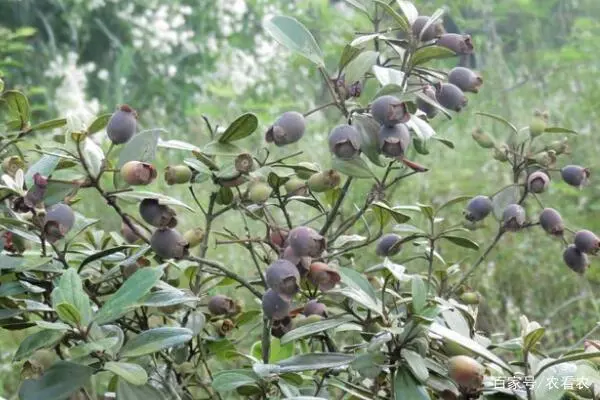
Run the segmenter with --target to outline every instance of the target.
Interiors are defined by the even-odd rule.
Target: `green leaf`
[[[467,238],[451,235],[443,235],[441,237],[461,247],[477,251],[478,249],[479,251],[479,245],[475,242]]]
[[[416,204],[419,208],[422,214],[427,218],[431,220],[433,220],[434,216],[434,211],[432,206],[419,203],[416,203]]]
[[[102,168],[105,157],[103,152],[101,148],[92,140],[88,137],[86,137],[83,144],[82,153],[86,164],[92,176],[97,177],[100,172]]]
[[[59,303],[54,307],[58,315],[61,320],[68,323],[72,325],[79,325],[81,321],[81,315],[79,311],[72,304],[66,303]]]
[[[435,59],[440,59],[457,56],[455,52],[445,47],[434,45],[428,46],[417,49],[410,60],[411,68],[416,66],[421,65]]]
[[[201,301],[197,296],[189,295],[182,291],[178,290],[166,289],[162,289],[150,293],[140,300],[140,305],[151,307],[166,307],[185,303],[196,302]]]
[[[345,73],[345,81],[351,83],[358,81],[362,81],[365,75],[377,62],[379,56],[379,52],[375,51],[368,50],[361,53],[353,60],[346,66]]]
[[[112,115],[113,114],[104,114],[99,116],[91,123],[87,129],[87,133],[90,135],[100,131],[106,127]]]
[[[527,352],[534,348],[537,343],[541,340],[545,333],[545,328],[541,327],[540,327],[528,333],[525,337],[523,341],[524,348]]]
[[[440,137],[436,135],[437,136],[433,136],[432,139],[437,141],[443,144],[447,147],[451,149],[454,149],[455,147],[454,142],[448,139]]]
[[[412,400],[430,400],[430,398],[425,387],[419,384],[408,370],[404,368],[399,368],[396,372],[394,379],[394,387],[395,391],[393,399],[397,400],[409,399]]]
[[[419,275],[414,275],[412,278],[411,286],[412,302],[415,313],[419,314],[418,313],[423,310],[426,304],[427,296],[427,289],[425,284]]]
[[[14,361],[19,361],[29,357],[36,351],[43,348],[50,348],[60,340],[61,340],[65,332],[58,330],[42,330],[26,337],[20,344],[14,357]]]
[[[352,321],[352,318],[346,317],[339,317],[337,318],[332,318],[319,321],[301,326],[294,329],[286,333],[281,339],[281,344],[286,344],[302,338],[316,334],[327,330],[332,329],[349,322]]]
[[[60,119],[55,119],[42,122],[32,126],[29,131],[41,131],[59,128],[66,125],[68,121],[64,118],[58,118]]]
[[[375,0],[375,3],[381,7],[389,16],[391,16],[398,26],[403,32],[411,32],[411,27],[406,17],[400,14],[393,9],[388,3],[381,0]]]
[[[305,26],[295,19],[287,16],[278,15],[271,18],[264,23],[264,28],[276,41],[290,50],[298,53],[305,57],[320,67],[324,67],[323,54],[312,34],[308,30]]]
[[[65,197],[72,195],[78,189],[78,185],[73,183],[52,181],[47,184],[46,190],[43,201],[45,206],[50,206],[58,203],[64,201]]]
[[[352,355],[340,353],[311,353],[295,356],[281,361],[276,364],[277,368],[277,373],[290,372],[297,372],[322,369],[333,368],[344,366],[349,364],[354,360],[354,356]]]
[[[402,92],[401,86],[399,86],[402,82],[405,74],[401,71],[392,68],[375,65],[372,68],[372,69],[375,76],[381,85],[381,86],[392,85],[390,84],[396,85],[398,89]],[[376,98],[380,96],[375,96]]]
[[[155,159],[158,142],[160,135],[168,133],[162,129],[152,129],[140,132],[133,136],[131,140],[125,144],[119,155],[119,161],[117,165],[119,169],[126,163],[130,161],[138,161],[150,163]]]
[[[288,343],[284,345],[281,342],[279,338],[272,337],[271,340],[269,358],[269,363],[274,363],[293,356],[295,347],[293,343]],[[262,355],[262,341],[259,340],[252,345],[251,349],[250,354],[257,359],[261,359]]]
[[[561,133],[578,134],[578,132],[571,129],[566,128],[562,127],[548,127],[544,129],[544,132],[549,133]]]
[[[332,169],[333,169],[343,174],[351,177],[360,178],[371,178],[375,175],[373,173],[365,161],[358,155],[346,161],[335,156],[332,162]]]
[[[380,156],[379,149],[378,135],[380,128],[379,124],[370,116],[365,114],[358,114],[353,117],[352,122],[359,132],[361,136],[361,150],[369,159],[373,164],[383,167],[385,164]]]
[[[252,371],[248,371],[248,373],[237,372],[233,371],[223,371],[214,375],[212,383],[212,387],[219,392],[227,392],[232,391],[242,386],[258,386],[257,381],[257,377],[253,377]]]
[[[30,108],[28,100],[26,96],[22,93],[18,91],[12,90],[8,90],[3,93],[0,99],[3,100],[4,104],[6,105],[11,116],[19,119],[20,123],[20,127],[17,129],[22,129],[28,124],[30,116]]]
[[[363,377],[371,379],[375,379],[381,372],[383,368],[382,365],[384,365],[386,360],[386,356],[380,351],[370,352],[358,355],[352,363],[352,367]]]
[[[412,1],[398,0],[396,0],[401,11],[404,16],[411,26],[414,22],[418,17],[418,12]]]
[[[371,284],[369,282],[361,273],[353,269],[344,267],[339,267],[338,271],[341,277],[341,281],[348,286],[364,292],[374,299],[377,299],[377,295]]]
[[[347,44],[344,48],[342,52],[338,66],[338,71],[342,71],[348,64],[350,62],[358,56],[362,51],[362,49]]]
[[[173,327],[162,327],[148,330],[143,332],[129,340],[122,348],[119,355],[124,358],[136,357],[157,352],[164,349],[180,345],[189,341],[193,338],[193,334],[191,330],[185,328]]]
[[[504,210],[508,205],[517,203],[520,197],[520,188],[514,185],[510,185],[499,192],[493,196],[492,200],[493,208],[493,212],[496,219],[500,221],[502,217]]]
[[[414,351],[406,349],[401,349],[401,355],[407,363],[408,366],[414,377],[418,380],[423,383],[429,378],[429,373],[425,361],[421,355]]]
[[[471,339],[449,329],[437,323],[434,323],[429,326],[429,329],[433,334],[438,335],[447,340],[454,343],[467,350],[477,354],[507,371],[512,374],[512,370],[509,365],[493,353],[478,343]]]
[[[230,143],[224,143],[217,141],[212,141],[202,148],[202,152],[208,155],[235,156],[243,152],[242,148],[234,144]]]
[[[470,200],[473,196],[462,195],[451,199],[447,201],[443,204],[439,206],[435,213],[435,215],[439,214],[440,211],[445,208],[450,206]]]
[[[27,187],[31,187],[33,184],[33,177],[35,173],[40,173],[42,176],[47,177],[51,175],[56,168],[60,159],[58,157],[51,155],[43,155],[39,160],[29,167],[25,175],[25,183]]]
[[[5,85],[3,80],[1,78],[0,80],[0,92],[3,92]]]
[[[158,268],[143,268],[138,270],[128,279],[124,283],[114,294],[112,294],[96,315],[94,319],[97,324],[101,325],[115,320],[129,311],[131,306],[137,304],[140,299],[147,294],[150,290],[160,279],[163,273],[162,269]]]
[[[254,114],[250,113],[246,113],[237,118],[234,122],[230,124],[223,134],[218,138],[218,142],[222,143],[226,143],[242,139],[250,135],[257,129],[258,125],[258,119]]]
[[[582,352],[563,356],[558,359],[546,359],[549,361],[543,365],[536,371],[535,375],[536,379],[542,372],[551,367],[556,366],[560,364],[596,358],[598,357],[598,353],[594,352]]]
[[[490,118],[502,123],[503,124],[510,129],[514,134],[518,134],[518,130],[517,127],[504,118],[500,116],[493,114],[485,112],[476,112],[476,114]]]
[[[85,258],[80,264],[79,269],[82,270],[84,266],[92,262],[106,257],[113,254],[126,250],[136,246],[126,245],[117,246],[112,248],[105,249],[97,252]]]
[[[127,192],[123,192],[117,193],[113,196],[123,199],[128,199],[140,201],[146,198],[150,198],[157,199],[160,204],[182,207],[190,211],[194,212],[194,209],[181,201],[171,197],[158,193],[151,192],[145,191],[131,191]]]
[[[146,383],[148,379],[148,376],[145,370],[140,365],[131,363],[117,362],[106,362],[103,367],[105,370],[110,371],[119,376],[130,383],[134,385],[142,385]]]
[[[32,379],[27,379],[23,382],[19,391],[19,399],[24,400],[63,400],[80,388],[86,384],[93,373],[94,369],[83,365],[65,361],[58,361],[45,371],[41,378],[36,380]]]
[[[91,321],[92,311],[89,297],[88,296],[83,289],[83,285],[80,277],[75,269],[71,268],[71,269],[66,270],[60,278],[58,288],[53,291],[52,296],[52,302],[57,304],[62,303],[67,303],[75,308],[81,319],[82,324],[86,325]]]
[[[371,206],[374,211],[382,223],[382,227],[386,225],[390,217],[399,224],[405,223],[412,218],[408,215],[404,214],[390,207],[385,203],[381,201],[376,201]]]
[[[116,399],[130,400],[128,399],[136,400],[140,399],[147,400],[165,400],[165,395],[159,391],[159,390],[148,384],[142,385],[141,386],[133,385],[129,383],[123,379],[118,379],[116,394]]]
[[[573,381],[577,371],[577,365],[573,363],[567,363],[562,365],[554,365],[550,368],[545,370],[542,374],[538,375],[536,374],[533,391],[536,399],[551,400],[561,400],[566,391],[565,383],[567,378],[572,379],[575,388],[578,383]],[[548,384],[552,382],[556,382],[556,385]],[[551,363],[544,365],[546,366]]]

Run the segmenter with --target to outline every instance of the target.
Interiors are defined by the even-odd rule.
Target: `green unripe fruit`
[[[188,183],[192,177],[192,170],[186,165],[176,165],[174,166],[168,166],[166,167],[164,176],[165,180],[168,185],[181,184]]]
[[[294,111],[290,111],[282,114],[268,130],[265,136],[266,142],[272,142],[278,146],[284,146],[299,141],[303,136],[305,132],[305,120],[303,115]]]
[[[483,80],[481,76],[475,72],[467,68],[458,66],[452,69],[449,73],[448,78],[448,82],[455,85],[459,88],[464,92],[478,93],[481,86],[483,84]]]
[[[438,83],[435,85],[436,93],[436,99],[440,105],[447,109],[459,112],[468,105],[468,100],[463,92],[460,88],[455,85],[451,83]]]
[[[392,127],[397,124],[406,122],[411,118],[406,105],[394,96],[389,95],[385,95],[376,99],[371,106],[371,113],[374,119],[382,125],[388,127]]]
[[[563,260],[568,267],[575,272],[579,274],[583,274],[586,270],[589,265],[589,260],[587,254],[582,252],[574,245],[570,245],[563,251]]]
[[[589,180],[590,174],[591,176],[589,169],[580,166],[574,165],[567,165],[561,169],[561,175],[564,181],[569,185],[581,188],[583,186],[587,185]]]
[[[252,202],[257,204],[261,204],[267,201],[271,195],[273,190],[267,183],[260,181],[254,181],[249,185],[248,192],[248,199]]]
[[[529,130],[531,137],[536,137],[542,134],[545,130],[547,126],[547,125],[546,121],[542,118],[538,117],[534,117],[530,123],[529,128]]]
[[[575,233],[574,240],[574,244],[578,250],[584,253],[593,255],[597,254],[600,249],[600,239],[592,232],[588,230],[581,230]]]
[[[177,225],[176,212],[168,206],[160,204],[157,199],[147,198],[140,202],[139,210],[140,214],[144,221],[153,226],[160,228],[167,227],[172,228]]]
[[[327,170],[311,175],[307,181],[307,185],[310,190],[314,192],[324,192],[340,185],[341,178],[338,172],[334,170]]]
[[[315,258],[319,257],[326,248],[326,239],[313,229],[305,226],[301,226],[292,229],[289,233],[287,240],[288,240],[289,245],[297,256],[302,257],[307,256]]]
[[[564,230],[564,226],[562,218],[560,214],[555,210],[551,208],[545,208],[542,212],[539,217],[539,221],[542,228],[548,233],[552,235],[559,236],[563,234]]]
[[[14,178],[16,172],[20,169],[25,169],[25,162],[18,156],[11,156],[5,158],[2,163],[2,168],[5,173],[10,176]]]
[[[552,150],[548,150],[550,151],[544,151],[537,154],[533,157],[534,161],[543,167],[548,167],[552,165],[556,162],[556,152]]]
[[[293,175],[284,185],[285,191],[288,196],[302,196],[306,195],[308,190],[307,185],[305,181]]]
[[[225,315],[236,315],[239,311],[239,307],[234,300],[226,296],[222,295],[215,295],[210,298],[207,305],[208,309],[211,314],[216,316]]]
[[[526,214],[525,209],[521,206],[517,204],[510,204],[504,209],[502,217],[503,227],[505,229],[508,231],[517,231],[521,229],[524,225],[526,221]]]
[[[495,142],[493,138],[488,134],[480,129],[475,129],[472,134],[472,137],[480,147],[488,149],[496,147],[495,146]]]
[[[449,377],[456,382],[461,389],[469,391],[478,389],[482,386],[485,369],[482,365],[473,358],[463,355],[451,357],[448,361],[448,365]]]
[[[315,300],[311,300],[305,304],[303,311],[303,314],[308,317],[313,315],[317,315],[321,317],[327,317],[327,307],[322,303],[318,302]]]
[[[350,159],[357,155],[360,151],[360,134],[353,126],[345,124],[336,126],[331,132],[328,139],[329,147],[330,151],[336,156],[341,159]]]
[[[299,291],[300,275],[296,266],[289,261],[284,259],[280,259],[272,263],[267,269],[265,275],[267,286],[282,297],[286,298],[290,298]]]
[[[493,208],[493,204],[491,199],[487,196],[479,195],[470,200],[465,209],[464,213],[465,217],[468,221],[475,222],[482,220],[490,214]]]
[[[49,243],[53,243],[61,239],[70,231],[74,224],[75,220],[75,215],[72,209],[67,204],[59,203],[48,208],[46,211],[44,226],[44,232],[46,239]]]
[[[565,138],[561,140],[557,140],[550,143],[546,146],[546,150],[551,151],[549,150],[554,151],[556,155],[560,155],[566,153],[570,152],[569,151],[568,139],[566,138]]]
[[[188,242],[189,248],[192,248],[198,246],[202,241],[204,237],[204,230],[201,228],[194,228],[184,232],[184,239]]]
[[[405,124],[397,124],[392,127],[382,126],[378,135],[380,152],[385,156],[392,158],[402,156],[410,145],[411,137],[408,128]]]
[[[527,186],[529,191],[533,193],[542,193],[546,191],[548,187],[550,182],[550,178],[545,172],[541,171],[535,171],[528,176],[527,182]]]
[[[113,113],[106,127],[106,131],[109,138],[113,144],[122,144],[128,142],[136,132],[137,128],[137,113],[129,105],[123,105],[114,113]]]
[[[463,55],[472,54],[474,49],[470,35],[465,35],[453,33],[447,33],[440,36],[435,44],[439,46],[445,47],[453,51],[459,55]]]
[[[423,30],[424,26],[432,19],[428,16],[419,16],[413,23],[411,28],[412,30],[413,37],[424,42],[427,42],[436,38],[444,33],[444,29],[442,24],[440,20],[434,22],[425,30]]]
[[[508,146],[505,144],[499,144],[501,145],[495,147],[494,149],[493,158],[501,162],[505,162],[508,161]]]
[[[268,318],[275,319],[281,319],[288,316],[290,305],[289,301],[279,296],[276,292],[269,288],[264,294],[262,298],[262,308],[264,313]]]
[[[380,238],[377,244],[376,251],[376,255],[383,257],[387,257],[395,255],[401,250],[401,236],[394,234],[389,233],[385,235]]]
[[[164,259],[180,259],[185,257],[189,254],[188,249],[188,243],[180,233],[173,229],[165,228],[160,228],[155,231],[150,240],[151,247],[158,256]]]
[[[126,183],[130,185],[146,185],[152,183],[157,176],[157,172],[153,165],[144,162],[136,161],[129,161],[122,166],[120,172],[121,176]]]
[[[479,293],[475,292],[466,292],[462,294],[461,294],[459,298],[462,303],[469,305],[475,305],[479,304],[481,300],[481,296]]]
[[[416,104],[417,108],[426,114],[427,118],[431,119],[435,117],[438,112],[438,108],[428,102],[424,100],[418,95],[416,99]],[[437,102],[434,89],[431,85],[427,85],[422,88],[421,95],[430,99],[434,102]]]
[[[247,153],[243,153],[236,156],[234,163],[235,170],[241,173],[246,174],[252,171],[254,166],[254,161],[251,155]]]

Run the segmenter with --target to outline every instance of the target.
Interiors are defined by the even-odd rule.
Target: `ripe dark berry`
[[[186,257],[188,254],[189,245],[182,235],[174,229],[164,228],[160,228],[155,231],[151,238],[150,243],[152,248],[157,255],[164,259],[180,259]]]
[[[448,367],[449,377],[456,382],[461,389],[469,392],[478,389],[482,386],[485,369],[481,364],[471,357],[463,355],[459,355],[450,358],[448,361]]]
[[[574,244],[578,250],[584,253],[593,255],[597,253],[600,248],[600,239],[592,232],[588,230],[581,230],[576,233],[574,239]]]
[[[427,118],[432,118],[436,116],[438,112],[438,108],[428,102],[424,100],[419,96],[417,96],[416,101],[416,105],[418,109],[422,111],[426,114]],[[426,97],[430,99],[434,102],[437,102],[434,88],[430,85],[425,85],[422,89],[421,95]]]
[[[564,181],[568,184],[572,186],[579,187],[585,186],[589,181],[590,173],[589,169],[580,166],[574,165],[567,165],[561,169],[561,175]]]
[[[121,225],[121,234],[125,240],[126,242],[131,244],[136,242],[140,237],[124,222],[122,222]],[[137,224],[133,223],[132,223],[138,232],[143,232],[143,231],[142,227]]]
[[[570,245],[563,251],[563,260],[568,267],[576,273],[583,274],[589,265],[589,260],[587,254],[584,253],[577,249],[576,245]]]
[[[286,242],[289,232],[287,229],[279,228],[271,228],[269,231],[269,239],[271,243],[277,247],[282,248],[283,248]]]
[[[550,182],[550,178],[545,172],[541,171],[535,171],[528,176],[527,182],[527,186],[529,191],[533,193],[541,193],[546,191],[548,187]]]
[[[296,266],[288,260],[280,259],[272,263],[267,269],[265,274],[267,285],[268,287],[276,292],[283,297],[290,298],[299,291],[300,275]]]
[[[63,238],[70,230],[74,226],[75,216],[73,210],[67,204],[59,203],[49,207],[46,211],[44,226],[44,232],[46,239],[49,243],[53,243]]]
[[[360,152],[360,134],[353,126],[345,124],[336,126],[331,132],[328,139],[330,152],[341,159],[351,159]]]
[[[162,227],[167,227],[172,228],[177,225],[176,212],[168,206],[160,204],[157,199],[147,198],[140,202],[139,210],[140,214],[144,221],[153,226],[161,228]]]
[[[284,146],[299,141],[303,136],[305,132],[305,120],[303,115],[294,111],[290,111],[282,114],[268,130],[265,136],[266,142],[272,142],[278,146]]]
[[[271,335],[277,338],[283,337],[285,333],[291,331],[294,326],[294,323],[291,317],[287,316],[280,319],[273,319],[272,324],[271,331]]]
[[[451,33],[446,33],[439,37],[436,43],[439,46],[445,47],[451,50],[460,55],[472,54],[474,48],[471,39],[471,35],[466,35]]]
[[[379,145],[381,153],[386,156],[393,158],[401,156],[404,154],[410,144],[411,136],[407,126],[404,124],[398,124],[392,127],[382,126],[379,132]]]
[[[478,93],[479,89],[483,83],[483,80],[481,76],[475,72],[467,68],[458,66],[454,68],[449,72],[448,77],[448,82],[455,85],[459,88],[464,92]]]
[[[341,278],[338,272],[326,264],[322,262],[313,262],[310,266],[307,278],[312,284],[316,286],[322,291],[326,291],[332,289],[341,279]]]
[[[304,256],[302,257],[298,256],[290,246],[286,246],[284,250],[282,255],[283,259],[287,260],[296,266],[301,276],[306,276],[309,271],[310,266],[312,261],[312,258],[308,256]]]
[[[153,165],[144,162],[136,161],[129,161],[122,166],[120,172],[121,176],[126,183],[130,185],[145,185],[149,184],[154,181],[157,176],[157,172]]]
[[[113,113],[107,125],[106,130],[109,139],[115,144],[122,144],[128,142],[136,132],[137,128],[137,113],[132,108],[127,105],[122,105],[120,109]]]
[[[280,296],[274,291],[272,289],[268,289],[264,294],[262,298],[262,308],[264,313],[268,318],[275,319],[282,319],[289,315],[290,305],[289,301],[285,299]]]
[[[307,185],[310,190],[314,192],[324,192],[332,189],[338,186],[341,181],[341,177],[337,171],[331,169],[325,171],[319,172],[312,175],[308,178]]]
[[[461,89],[455,85],[451,83],[439,83],[435,85],[436,93],[436,98],[439,103],[444,107],[450,110],[458,112],[462,110],[468,103],[468,100]]]
[[[427,29],[423,31],[423,29],[430,20],[430,16],[420,16],[412,23],[412,33],[415,38],[425,42],[432,40],[444,33],[444,29],[442,24],[440,20],[433,22]]]
[[[39,173],[35,173],[33,177],[33,183],[32,187],[28,190],[23,199],[23,202],[26,207],[30,209],[35,208],[42,201],[45,194],[48,183],[48,180]]]
[[[401,236],[394,234],[390,233],[382,236],[377,243],[376,252],[377,256],[385,257],[392,256],[398,253],[401,249]]]
[[[491,199],[487,196],[479,195],[469,201],[464,212],[465,218],[469,221],[474,222],[483,220],[487,215],[489,215],[493,208],[493,204]]]
[[[526,213],[523,207],[517,204],[510,204],[504,209],[502,217],[503,224],[503,228],[509,231],[517,231],[523,227],[526,221]]]
[[[190,168],[186,165],[177,165],[173,166],[167,166],[165,170],[164,177],[165,180],[168,185],[181,184],[188,183],[192,177],[192,172]]]
[[[401,102],[398,98],[390,95],[385,95],[376,99],[371,106],[371,113],[374,119],[381,124],[388,127],[392,127],[397,124],[407,122],[410,117],[405,103]]]
[[[564,226],[563,221],[561,216],[555,209],[549,208],[545,208],[542,212],[539,217],[539,221],[542,228],[549,234],[559,236],[563,234],[564,230]]]
[[[305,226],[301,226],[292,229],[288,236],[288,241],[289,245],[294,251],[296,255],[301,257],[306,256],[315,257],[319,257],[326,248],[326,239],[313,229]]]
[[[309,300],[304,307],[303,314],[308,317],[308,316],[313,315],[318,315],[323,317],[327,317],[327,309],[325,305],[326,304],[321,303],[316,300]]]
[[[238,308],[233,299],[223,295],[215,295],[210,298],[207,305],[209,312],[213,315],[232,315],[238,313]]]

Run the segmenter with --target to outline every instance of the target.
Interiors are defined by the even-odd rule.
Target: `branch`
[[[342,189],[342,191],[336,202],[328,215],[324,225],[321,229],[319,233],[323,236],[327,233],[328,229],[330,228],[334,221],[338,211],[344,199],[347,194],[353,179],[352,177],[348,177]]]

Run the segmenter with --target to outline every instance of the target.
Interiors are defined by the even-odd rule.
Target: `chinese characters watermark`
[[[551,390],[554,389],[572,390],[579,389],[590,389],[591,383],[588,378],[571,376],[555,377],[549,377],[544,380],[536,382],[533,376],[526,376],[521,374],[517,374],[509,377],[495,377],[494,382],[494,388],[499,389],[520,390],[533,389],[542,385],[547,389]]]

